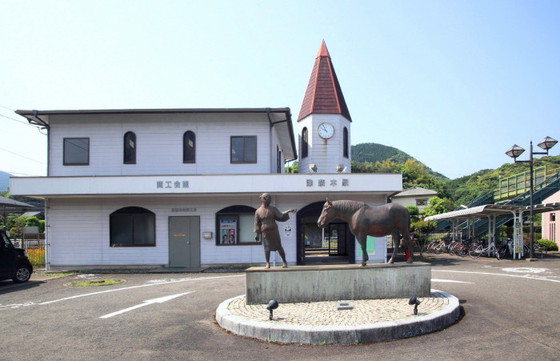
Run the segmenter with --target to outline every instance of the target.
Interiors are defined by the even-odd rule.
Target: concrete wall
[[[369,265],[365,267],[351,265],[321,266],[300,266],[296,268],[277,268],[265,269],[261,267],[249,268],[246,273],[246,300],[247,304],[267,303],[271,298],[280,302],[313,302],[339,300],[376,299],[393,298],[426,297],[430,295],[431,281],[431,267],[429,263],[399,264]]]

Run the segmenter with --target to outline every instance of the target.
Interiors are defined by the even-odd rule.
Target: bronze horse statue
[[[378,237],[385,236],[391,234],[394,247],[392,256],[388,262],[392,264],[397,256],[401,235],[403,239],[403,244],[410,253],[406,263],[412,263],[413,250],[409,234],[409,223],[410,217],[408,209],[401,205],[394,203],[390,203],[379,206],[371,207],[363,202],[348,200],[329,201],[327,200],[323,207],[322,212],[317,222],[318,228],[323,228],[332,221],[336,219],[342,220],[348,223],[351,232],[356,238],[362,249],[362,266],[366,265],[369,258],[366,249],[366,239],[368,235]]]

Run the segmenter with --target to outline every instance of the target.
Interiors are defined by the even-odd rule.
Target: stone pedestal
[[[404,263],[386,264],[374,264],[363,267],[359,265],[343,265],[295,266],[287,268],[276,268],[252,267],[246,270],[246,304],[264,304],[273,299],[281,303],[312,302],[339,300],[376,299],[393,298],[426,297],[430,296],[431,280],[431,267],[429,263],[418,262],[411,264]]]

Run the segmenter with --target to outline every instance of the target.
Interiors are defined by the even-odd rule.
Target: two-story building
[[[234,264],[263,264],[263,248],[253,231],[253,216],[260,203],[259,194],[267,192],[273,196],[273,204],[281,210],[297,208],[297,214],[279,225],[289,264],[304,264],[311,259],[306,249],[312,239],[320,238],[344,262],[352,263],[362,256],[345,223],[333,224],[324,230],[317,229],[316,222],[325,199],[356,199],[373,205],[386,203],[389,196],[403,189],[401,174],[350,174],[350,149],[351,119],[326,46],[323,41],[317,55],[297,123],[299,128],[294,132],[290,108],[72,110],[17,110],[18,114],[48,131],[48,176],[11,178],[10,193],[45,199],[46,206],[47,240],[47,264],[50,269],[88,269],[106,267],[195,267]],[[384,262],[386,257],[385,238],[372,240],[369,248],[371,261]],[[300,149],[299,174],[285,174],[285,163],[297,159],[297,143]]]

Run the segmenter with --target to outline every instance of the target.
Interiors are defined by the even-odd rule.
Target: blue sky
[[[0,0],[0,170],[19,175],[46,175],[46,136],[14,113],[14,109],[65,110],[78,109],[272,107],[290,107],[295,122],[319,45],[325,39],[352,117],[352,144],[375,142],[401,149],[448,177],[455,178],[488,168],[496,168],[510,160],[504,153],[514,142],[527,149],[531,140],[537,143],[547,135],[560,140],[560,1],[529,0],[409,1],[164,1],[18,1]],[[560,155],[560,145],[552,149],[551,155]]]

